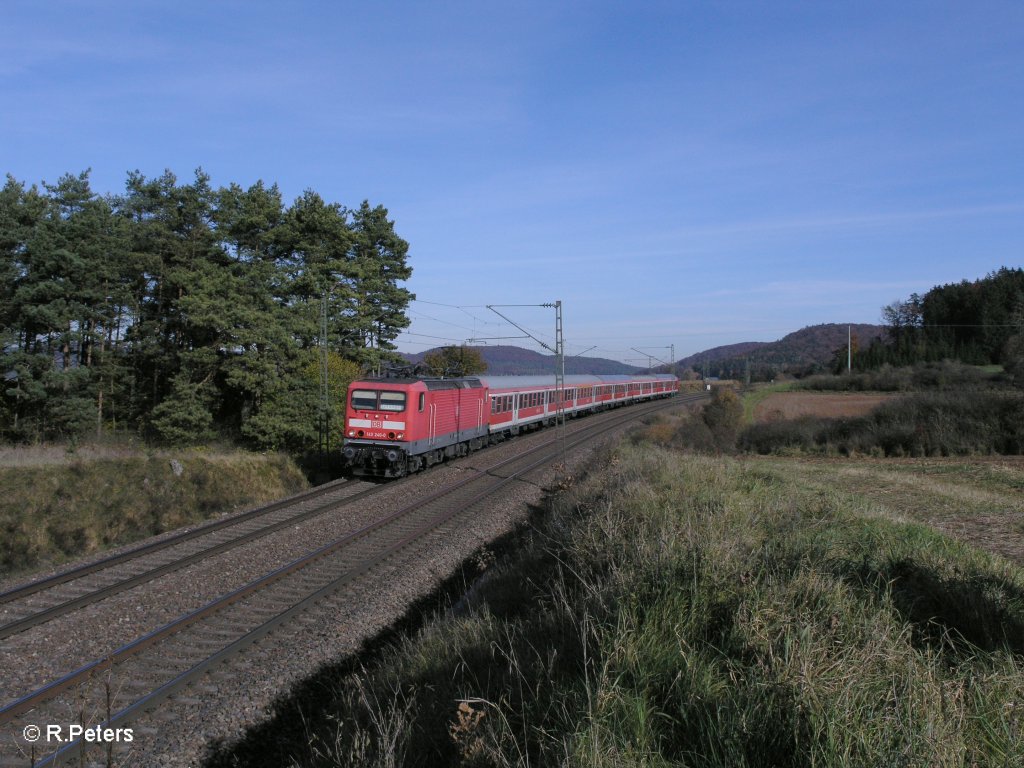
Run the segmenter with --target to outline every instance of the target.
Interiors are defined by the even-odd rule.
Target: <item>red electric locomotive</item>
[[[448,379],[391,378],[356,381],[349,387],[343,453],[356,476],[399,477],[528,430],[554,423],[560,406],[569,417],[642,400],[675,395],[679,389],[676,376],[664,375],[576,375],[564,377],[564,389],[557,391],[554,376],[475,376]]]

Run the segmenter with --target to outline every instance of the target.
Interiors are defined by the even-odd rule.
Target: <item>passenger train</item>
[[[678,393],[678,379],[670,374],[649,375],[565,375],[563,389],[556,388],[555,376],[471,376],[460,378],[390,378],[359,380],[350,385],[347,398],[343,453],[347,464],[355,476],[397,478],[524,432],[554,423],[560,409],[569,417],[641,401],[672,396]]]

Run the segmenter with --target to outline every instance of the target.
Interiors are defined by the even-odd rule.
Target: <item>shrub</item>
[[[722,452],[734,449],[743,417],[743,407],[739,398],[732,389],[720,387],[714,390],[711,402],[704,407],[702,414],[702,418],[710,433],[715,447]]]
[[[765,422],[752,425],[742,431],[738,443],[739,450],[764,454],[768,454],[787,450],[798,449],[809,452],[816,450],[818,446],[818,436],[822,431],[825,419],[807,416],[796,419]]]
[[[808,452],[833,452],[896,456],[943,456],[985,454],[1024,454],[1024,395],[984,390],[969,391],[917,393],[893,400],[878,407],[869,416],[852,419],[827,419],[811,417],[751,425],[741,433],[738,443],[739,449],[764,454],[795,449]]]
[[[937,391],[1005,387],[1005,377],[987,372],[975,366],[967,365],[954,361],[944,361],[924,363],[911,367],[895,368],[889,365],[884,365],[877,369],[836,376],[812,376],[797,384],[797,388],[824,391]]]

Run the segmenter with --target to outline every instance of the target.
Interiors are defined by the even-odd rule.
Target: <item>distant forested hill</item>
[[[780,373],[802,373],[825,368],[832,362],[837,350],[846,348],[848,327],[854,336],[854,349],[866,347],[885,332],[885,326],[868,324],[822,324],[807,327],[787,335],[775,342],[747,342],[713,348],[678,361],[680,370],[691,369],[723,378],[743,378],[749,362],[752,380],[772,378]]]

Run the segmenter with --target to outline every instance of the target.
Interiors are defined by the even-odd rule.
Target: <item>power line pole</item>
[[[565,419],[564,399],[565,389],[565,362],[563,329],[562,306],[561,300],[557,300],[554,304],[556,316],[555,332],[556,356],[556,390],[562,393],[556,414],[560,424],[564,427]],[[562,433],[563,443],[563,464],[564,462],[564,429]]]
[[[321,354],[320,389],[320,416],[318,420],[319,434],[319,445],[321,464],[321,472],[324,468],[325,457],[329,465],[330,441],[330,432],[329,417],[330,411],[329,392],[327,334],[328,301],[329,291],[325,290],[322,298],[320,338]]]
[[[629,349],[647,357],[648,365],[648,374],[652,374],[653,366],[652,360],[656,360],[667,368],[674,366],[674,345],[670,346],[660,347],[648,347],[643,349],[632,347]],[[657,349],[670,349],[672,354],[669,363],[643,350],[652,348]]]
[[[565,385],[565,364],[563,326],[562,301],[558,300],[552,303],[545,303],[537,305],[486,305],[486,307],[534,340],[544,348],[554,353],[555,359],[555,370],[556,424],[562,426],[561,433],[563,464],[565,463]],[[532,333],[497,310],[498,306],[503,307],[542,307],[555,309],[555,344],[554,348],[537,337]]]

